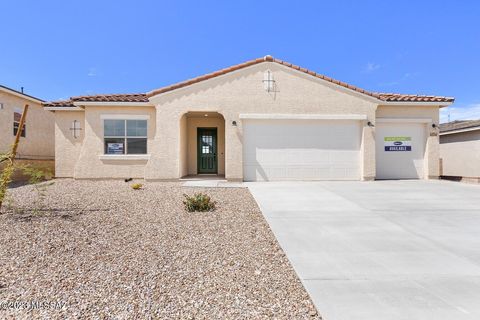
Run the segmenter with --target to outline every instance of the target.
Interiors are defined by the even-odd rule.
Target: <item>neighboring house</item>
[[[55,142],[54,135],[54,116],[42,107],[43,100],[31,96],[7,87],[0,85],[0,153],[5,153],[9,152],[15,137],[23,110],[25,104],[29,104],[24,130],[20,139],[17,151],[17,161],[21,163],[33,163],[42,167],[54,167]]]
[[[440,148],[441,170],[441,175],[446,178],[470,181],[479,181],[480,177],[480,120],[464,120],[445,123],[440,125]]]
[[[55,112],[56,132],[56,172],[58,177],[91,178],[114,178],[177,179],[188,175],[205,174],[225,175],[227,180],[333,180],[420,179],[437,178],[439,174],[439,151],[438,132],[439,108],[453,104],[454,98],[369,92],[272,57],[266,56],[196,78],[141,94],[128,94],[81,96],[65,101],[44,103],[45,109]]]

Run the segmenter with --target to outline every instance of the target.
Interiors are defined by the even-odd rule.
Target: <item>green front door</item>
[[[206,173],[217,173],[217,128],[197,128],[197,170],[199,174]]]

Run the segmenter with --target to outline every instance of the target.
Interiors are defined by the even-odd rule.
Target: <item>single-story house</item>
[[[234,181],[291,180],[362,180],[385,179],[426,179],[439,177],[439,147],[438,134],[439,108],[453,104],[454,98],[447,97],[370,92],[270,56],[266,56],[146,93],[80,96],[61,101],[45,103],[43,107],[55,113],[56,177],[71,177],[79,179],[116,178],[143,178],[148,180],[175,179],[196,174],[217,174]]]
[[[54,116],[51,112],[45,111],[42,105],[43,100],[5,86],[0,85],[0,153],[4,154],[10,151],[19,126],[21,116],[25,105],[29,105],[24,129],[21,135],[17,151],[16,162],[22,164],[31,164],[43,168],[54,169],[55,140],[54,135]]]
[[[452,122],[440,124],[440,148],[441,170],[441,176],[448,179],[460,180],[474,182],[480,182],[480,120],[458,120]]]

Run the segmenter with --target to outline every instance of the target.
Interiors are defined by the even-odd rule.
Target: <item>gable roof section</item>
[[[0,85],[0,91],[2,91],[7,92],[16,96],[22,97],[29,100],[32,100],[38,103],[42,103],[45,101],[41,99],[40,99],[16,90],[8,87],[6,86]]]
[[[412,102],[416,103],[420,102],[435,103],[453,103],[455,98],[441,96],[387,93],[371,92],[349,84],[345,83],[315,72],[272,57],[267,55],[265,57],[252,60],[226,68],[201,76],[161,88],[153,90],[147,93],[131,94],[120,94],[98,95],[81,96],[73,97],[66,101],[48,102],[43,105],[47,107],[64,107],[73,106],[75,102],[149,102],[149,98],[153,96],[185,87],[248,67],[265,62],[271,62],[279,64],[310,75],[348,89],[377,99],[385,102]]]
[[[315,77],[335,84],[348,89],[367,95],[386,102],[394,101],[401,102],[453,102],[455,98],[451,97],[424,95],[401,94],[393,93],[385,93],[371,92],[338,80],[326,76],[307,69],[267,55],[265,57],[252,60],[223,69],[198,77],[175,84],[147,92],[148,97],[185,87],[190,85],[196,83],[210,79],[257,64],[265,62],[271,62],[286,66],[293,69],[310,75]]]
[[[462,130],[475,129],[479,128],[478,129],[480,130],[480,120],[456,120],[456,121],[445,123],[439,125],[440,133],[444,133]]]

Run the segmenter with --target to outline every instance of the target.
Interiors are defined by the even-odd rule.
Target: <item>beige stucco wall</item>
[[[239,114],[259,113],[281,114],[366,115],[367,121],[361,121],[362,128],[361,156],[362,180],[371,180],[375,178],[375,128],[367,126],[368,120],[375,124],[376,117],[393,118],[428,118],[438,125],[438,107],[410,106],[378,106],[377,100],[275,63],[262,63],[150,98],[151,107],[120,106],[116,107],[86,106],[84,112],[64,112],[56,111],[57,166],[58,176],[72,176],[76,178],[145,178],[150,180],[165,179],[176,179],[189,174],[196,174],[196,127],[218,127],[219,174],[224,174],[228,180],[243,180],[243,124]],[[148,152],[151,157],[147,160],[100,160],[99,156],[103,154],[103,125],[102,114],[142,114],[151,116],[148,122]],[[425,163],[426,177],[438,177],[438,138],[436,130],[427,125]],[[82,139],[78,141],[72,141],[70,127],[74,117],[84,117]],[[263,83],[264,73],[268,70],[272,71],[276,85],[275,92],[266,92]],[[218,112],[222,117],[208,119],[189,117],[194,112]],[[237,126],[232,126],[232,121],[236,121]]]
[[[242,145],[243,127],[239,115],[243,113],[321,114],[364,114],[372,121],[375,117],[376,103],[362,95],[275,63],[262,63],[180,89],[150,98],[151,102],[156,105],[157,115],[157,130],[161,131],[163,136],[154,147],[151,159],[147,165],[146,172],[146,179],[174,179],[179,177],[178,172],[182,172],[182,165],[179,157],[181,145],[180,141],[181,123],[180,119],[185,113],[195,111],[203,112],[207,111],[218,112],[225,118],[225,177],[230,180],[243,180]],[[363,144],[368,153],[363,162],[364,178],[372,178],[375,169],[374,138],[368,133]],[[276,86],[275,92],[267,92],[263,85],[264,72],[268,69],[272,71]],[[236,121],[238,125],[232,126],[231,121]]]
[[[147,152],[150,154],[153,147],[163,135],[157,134],[156,121],[156,115],[154,107],[131,107],[127,106],[119,108],[113,107],[89,106],[83,111],[55,111],[56,127],[56,139],[57,145],[56,152],[57,156],[56,167],[56,177],[71,177],[82,179],[125,178],[144,178],[145,166],[149,160],[101,160],[100,158],[104,153],[103,122],[102,115],[144,115],[149,116],[147,123],[148,127],[147,144]],[[74,139],[69,129],[72,125],[73,120],[77,120],[81,121],[81,138]]]
[[[442,160],[442,175],[446,176],[465,177],[480,177],[480,130],[475,131],[444,135],[440,136],[440,157]]]
[[[84,112],[82,111],[55,111],[55,177],[74,177],[74,170],[77,163],[84,138],[85,129]],[[74,138],[71,128],[74,120],[79,121],[81,130],[77,132],[77,138]]]
[[[376,118],[387,118],[410,119],[431,119],[431,122],[426,122],[426,131],[425,135],[426,139],[425,144],[424,169],[425,179],[436,179],[439,175],[439,140],[438,135],[439,113],[439,106],[380,106],[377,109],[376,114]],[[432,128],[432,124],[436,124],[438,128]]]
[[[90,106],[85,108],[85,135],[84,142],[81,148],[79,158],[75,167],[75,178],[143,178],[145,175],[145,168],[148,160],[100,160],[99,156],[104,154],[103,122],[102,115],[146,115],[150,117],[147,121],[147,153],[152,155],[152,151],[157,150],[153,147],[164,137],[159,128],[155,126],[156,120],[156,115],[154,107],[123,107],[119,108],[111,107]]]
[[[218,174],[222,175],[225,174],[225,120],[221,117],[200,118],[198,117],[188,117],[187,120],[188,140],[187,144],[188,146],[187,150],[188,172],[189,175],[193,175],[197,174],[197,128],[217,128],[217,148]]]
[[[54,159],[54,116],[49,112],[44,110],[40,103],[11,94],[6,91],[0,90],[0,101],[3,105],[3,109],[0,110],[0,153],[8,152],[14,140],[13,131],[14,110],[17,109],[23,110],[25,104],[29,105],[26,121],[26,138],[21,137],[17,152],[17,157],[24,159]]]
[[[183,177],[188,175],[188,135],[187,122],[187,118],[186,114],[181,117],[180,124],[180,143],[179,152],[180,170],[179,177]]]

